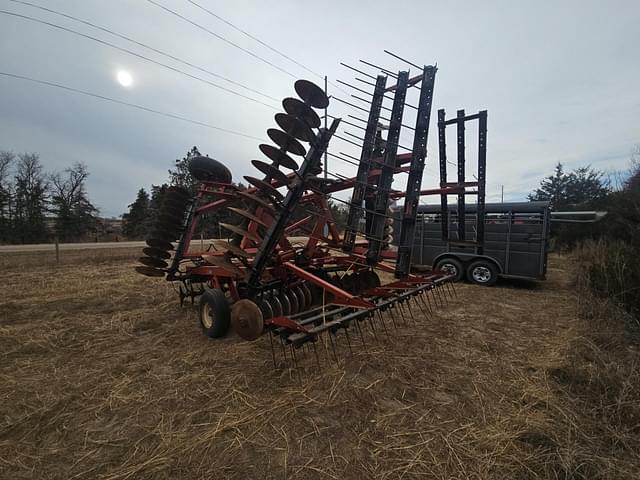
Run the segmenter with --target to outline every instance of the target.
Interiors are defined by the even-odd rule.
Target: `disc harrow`
[[[420,186],[424,165],[436,67],[427,65],[413,77],[405,70],[391,76],[385,68],[377,77],[368,107],[368,119],[358,119],[366,125],[360,157],[353,157],[359,170],[354,178],[321,175],[328,148],[342,121],[339,117],[323,128],[318,109],[328,108],[330,100],[320,87],[304,79],[293,84],[297,96],[283,99],[283,111],[274,116],[277,127],[266,130],[271,142],[258,147],[264,158],[250,161],[259,174],[243,176],[249,187],[234,184],[231,173],[220,161],[202,156],[192,158],[188,170],[198,182],[196,195],[181,187],[170,187],[153,222],[137,272],[179,283],[180,300],[199,298],[198,309],[203,332],[214,338],[225,335],[231,325],[240,338],[251,341],[268,335],[276,367],[276,350],[297,364],[297,350],[315,349],[325,334],[333,347],[339,333],[344,333],[350,351],[355,336],[366,349],[366,337],[384,338],[390,330],[428,317],[456,296],[451,275],[436,270],[420,276],[398,268],[398,261],[407,262],[407,245],[392,246],[394,235],[392,202],[401,197],[412,204],[421,195]],[[208,212],[227,209],[239,222],[218,224],[228,237],[211,242],[204,252],[190,245],[198,223]],[[406,121],[403,117],[408,89],[417,87],[419,94],[415,127],[409,127],[415,138],[412,152],[398,155],[400,133]],[[346,232],[340,234],[329,207],[331,193],[352,190]],[[410,174],[405,191],[390,188],[396,176]],[[403,224],[409,225],[416,212],[404,207]],[[392,111],[389,120],[379,114],[383,108]],[[386,99],[393,101],[390,108],[383,105]],[[304,232],[294,239],[292,232]],[[396,84],[387,85],[389,76]],[[429,194],[443,194],[438,189]]]

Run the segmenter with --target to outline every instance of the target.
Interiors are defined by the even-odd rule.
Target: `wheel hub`
[[[484,283],[488,282],[491,278],[491,271],[487,267],[481,266],[476,266],[472,272],[472,276],[474,280],[480,283]]]

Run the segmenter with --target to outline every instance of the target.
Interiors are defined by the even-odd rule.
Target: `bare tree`
[[[33,153],[18,154],[15,181],[14,208],[14,229],[16,240],[25,243],[34,243],[46,241],[48,236],[45,220],[48,192],[48,187],[38,155]]]
[[[87,195],[85,183],[89,173],[85,164],[78,162],[63,172],[54,173],[50,177],[51,203],[51,210],[55,215],[55,233],[59,240],[63,241],[78,240],[95,228],[97,210],[89,200]]]
[[[7,242],[11,241],[12,224],[12,186],[10,180],[11,168],[16,155],[9,151],[0,151],[0,242]]]

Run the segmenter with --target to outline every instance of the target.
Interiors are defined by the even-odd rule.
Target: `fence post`
[[[59,241],[57,236],[55,239],[55,248],[56,264],[59,265],[60,261],[59,245]]]

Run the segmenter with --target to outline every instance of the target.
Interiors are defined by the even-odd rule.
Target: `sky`
[[[0,0],[0,72],[55,83],[244,134],[238,135],[47,86],[0,75],[0,150],[38,153],[47,172],[61,171],[79,160],[89,168],[88,193],[103,216],[120,216],[134,199],[139,188],[167,182],[167,170],[193,146],[228,165],[237,183],[245,175],[256,175],[251,159],[263,159],[257,144],[265,143],[282,98],[295,95],[293,82],[300,77],[322,84],[324,74],[329,77],[329,93],[346,100],[351,92],[335,80],[354,83],[354,73],[340,65],[341,61],[374,75],[379,72],[359,62],[365,60],[391,70],[416,69],[384,53],[384,48],[419,65],[438,64],[423,188],[437,186],[437,109],[445,108],[449,119],[462,107],[468,113],[488,109],[487,201],[499,201],[503,185],[505,202],[522,200],[560,161],[569,170],[586,164],[611,173],[627,169],[633,148],[640,143],[640,53],[640,1],[558,1],[333,1],[282,0],[277,2],[192,0],[29,0],[35,4],[90,22],[188,62],[197,69],[76,21],[9,0]],[[87,38],[5,12],[33,17],[99,39],[166,65],[160,65]],[[468,170],[475,168],[477,133],[470,129],[467,141]],[[357,112],[332,98],[329,114],[344,118]],[[353,176],[356,167],[330,159],[330,173]],[[358,155],[358,148],[334,138],[329,151]],[[129,72],[133,83],[127,88],[116,81],[119,71]],[[199,5],[263,42],[258,42],[195,5]],[[253,92],[202,71],[217,74],[260,93]],[[410,133],[404,132],[401,143],[411,145]],[[394,188],[403,188],[404,179],[397,179]],[[286,55],[288,59],[266,47],[264,43]],[[255,102],[227,90],[259,100]],[[447,155],[456,155],[451,144]],[[359,133],[348,125],[343,130]],[[410,111],[404,119],[412,123]]]

